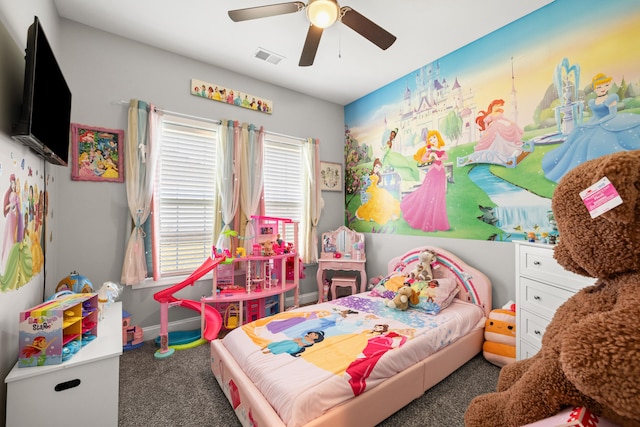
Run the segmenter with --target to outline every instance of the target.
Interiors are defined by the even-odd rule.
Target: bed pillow
[[[438,278],[431,281],[416,281],[411,284],[412,288],[419,294],[419,302],[415,307],[429,314],[437,315],[443,309],[449,306],[458,293],[459,289],[456,280],[452,278]]]
[[[371,296],[379,297],[387,299],[392,299],[395,297],[397,290],[405,284],[407,277],[399,273],[391,273],[380,281],[370,292]]]

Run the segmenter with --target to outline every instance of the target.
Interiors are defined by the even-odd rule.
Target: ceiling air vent
[[[262,48],[258,48],[254,55],[255,58],[268,62],[275,65],[279,63],[284,57],[282,56],[266,50]]]

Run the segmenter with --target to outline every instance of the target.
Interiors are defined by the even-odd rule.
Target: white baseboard
[[[190,318],[174,321],[168,323],[168,332],[179,331],[186,331],[200,329],[201,325],[201,316],[196,316]],[[153,340],[160,335],[160,324],[156,325],[150,326],[143,328],[144,336],[144,340]],[[319,293],[315,292],[299,295],[299,304],[304,305],[317,302]],[[293,305],[293,297],[287,297],[285,300],[285,306],[289,307]]]

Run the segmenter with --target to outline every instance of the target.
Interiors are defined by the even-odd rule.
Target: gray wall
[[[73,94],[72,122],[126,130],[127,108],[118,101],[134,98],[149,101],[166,110],[215,119],[224,118],[253,123],[273,132],[299,137],[314,137],[320,139],[320,152],[322,160],[342,162],[343,120],[343,107],[245,77],[236,73],[207,65],[63,19],[61,37],[63,48],[60,60]],[[124,184],[84,182],[72,181],[68,176],[61,179],[60,205],[72,207],[59,225],[59,233],[69,237],[61,243],[59,266],[61,272],[77,270],[99,285],[106,281],[119,281],[129,221]],[[190,81],[192,77],[245,91],[272,100],[274,112],[268,115],[190,95]],[[132,315],[132,321],[144,327],[159,324],[159,306],[152,296],[159,288],[133,290],[126,288],[122,304]],[[341,224],[343,200],[341,193],[324,193],[326,208],[320,225],[321,229],[335,228]],[[202,295],[211,293],[211,281],[181,291],[180,297],[197,299]],[[306,270],[307,279],[303,280],[301,293],[315,292],[315,269],[309,266]],[[187,310],[175,309],[169,314],[172,321],[197,315]],[[256,61],[256,66],[274,66]]]

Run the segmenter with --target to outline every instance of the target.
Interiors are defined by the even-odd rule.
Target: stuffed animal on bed
[[[399,288],[396,294],[393,298],[387,301],[387,306],[391,308],[397,309],[403,311],[409,309],[409,303],[416,305],[419,301],[417,293],[409,286],[404,286]]]
[[[432,265],[436,260],[437,257],[436,254],[428,250],[422,250],[419,255],[419,261],[414,269],[410,273],[410,279],[418,281],[430,281],[433,277]]]
[[[566,174],[557,186],[552,199],[552,206],[560,237],[553,256],[568,271],[598,279],[595,285],[582,289],[559,307],[544,333],[540,351],[529,359],[518,361],[501,369],[496,392],[475,397],[465,413],[466,427],[520,426],[552,416],[567,406],[585,407],[592,412],[622,426],[640,427],[640,370],[638,366],[640,345],[640,150],[615,153],[584,162]],[[602,183],[591,207],[601,207],[600,211],[590,213],[580,195],[596,183]],[[601,202],[613,199],[606,210]],[[605,177],[611,182],[612,188],[602,181]],[[616,191],[622,204],[616,205]]]

